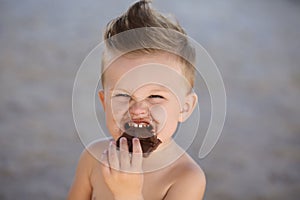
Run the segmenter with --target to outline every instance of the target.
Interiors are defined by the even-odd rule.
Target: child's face
[[[192,112],[198,99],[194,93],[189,93],[188,81],[183,77],[180,65],[175,56],[167,53],[158,53],[149,55],[133,55],[121,56],[111,64],[105,73],[105,79],[104,90],[99,93],[106,115],[106,123],[112,137],[116,140],[121,136],[124,131],[124,125],[129,122],[132,122],[139,125],[152,125],[157,136],[163,143],[169,141],[176,130],[178,122],[184,121]]]

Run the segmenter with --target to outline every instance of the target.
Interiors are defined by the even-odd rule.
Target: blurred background
[[[207,187],[205,199],[242,200],[284,199],[295,200],[300,198],[300,68],[300,1],[294,0],[212,0],[208,1],[200,0],[181,1],[177,0],[155,0],[154,5],[158,10],[175,15],[190,36],[205,47],[218,66],[224,80],[228,101],[226,122],[220,139],[211,153],[204,159],[198,159],[199,143],[197,138],[189,151],[205,172],[207,177]],[[88,0],[84,1],[74,0],[45,0],[33,1],[0,0],[0,164],[0,199],[65,199],[74,175],[77,162],[81,152],[84,148],[77,134],[72,116],[71,97],[74,78],[81,63],[86,56],[101,40],[101,33],[106,23],[127,9],[134,1],[124,0]]]

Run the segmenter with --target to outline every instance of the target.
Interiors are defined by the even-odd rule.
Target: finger
[[[132,158],[131,165],[133,172],[141,172],[142,168],[143,154],[141,146],[138,138],[133,138],[132,144],[133,142],[133,147]]]
[[[119,170],[119,161],[117,153],[116,146],[112,140],[109,145],[108,152],[108,160],[110,168],[115,170]]]
[[[108,159],[108,150],[105,150],[102,154],[100,161],[101,161],[101,169],[103,176],[105,179],[110,176],[111,171],[110,173],[110,171]]]
[[[126,173],[130,167],[130,155],[129,153],[127,139],[124,137],[123,136],[120,140],[120,169],[121,171],[125,171]]]
[[[108,150],[106,150],[108,149],[104,150],[101,156],[100,161],[102,164],[103,165],[109,168],[108,155]]]

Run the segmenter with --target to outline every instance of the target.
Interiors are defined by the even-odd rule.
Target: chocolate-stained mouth
[[[120,145],[120,138],[124,136],[127,140],[129,151],[130,152],[132,152],[132,139],[135,138],[139,138],[142,149],[144,158],[145,157],[149,156],[151,152],[153,152],[158,146],[161,142],[162,141],[158,139],[156,134],[155,133],[153,125],[145,121],[131,121],[124,124],[125,132],[118,138],[117,143],[117,147],[121,146]]]
[[[145,128],[153,133],[154,132],[154,128],[150,123],[143,121],[139,122],[129,122],[125,123],[124,127],[125,129],[125,131],[131,128],[138,128],[142,129]]]

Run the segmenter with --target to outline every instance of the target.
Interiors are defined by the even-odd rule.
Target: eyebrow
[[[170,91],[168,90],[164,88],[165,89],[158,89],[150,90],[150,93],[162,92],[166,92]]]
[[[169,89],[165,87],[160,85],[156,85],[157,88],[155,88],[149,91],[149,93],[162,92],[167,92],[171,91]],[[127,89],[119,88],[113,88],[109,89],[110,94],[111,93],[118,92],[124,92],[128,94],[132,94],[133,93],[126,90]]]
[[[154,89],[149,92],[169,92],[170,91],[167,87],[160,85],[156,85],[157,88]]]
[[[109,89],[109,92],[112,93],[118,91],[119,91],[125,92],[129,94],[131,93],[127,91],[127,90],[119,88],[113,89],[115,88],[113,88]]]

